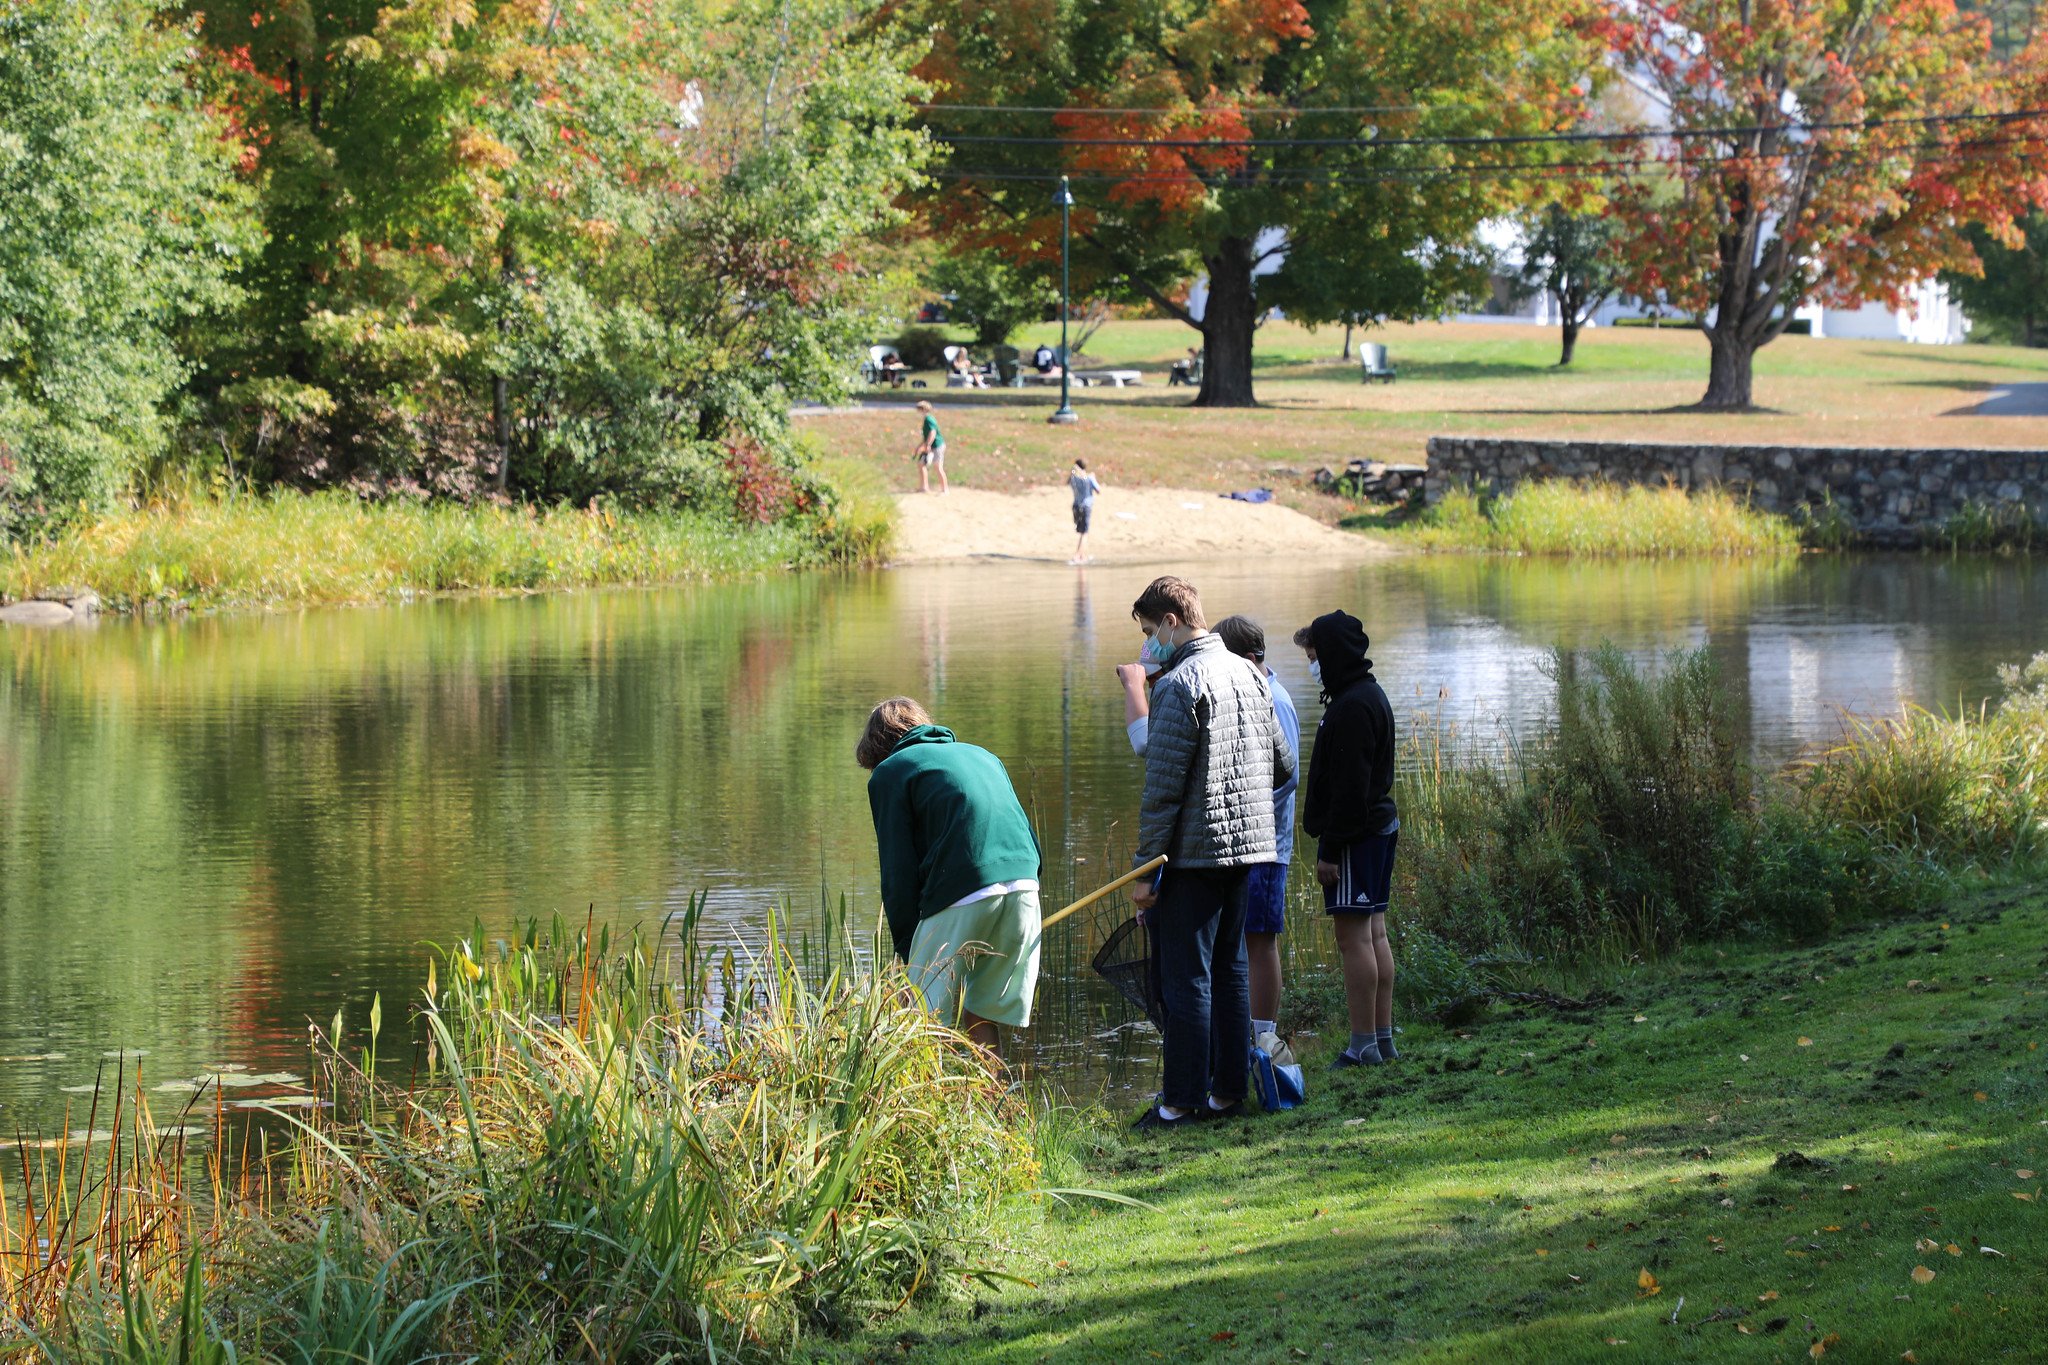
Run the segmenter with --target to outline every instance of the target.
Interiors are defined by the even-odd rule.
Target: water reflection
[[[873,921],[875,867],[862,780],[850,750],[867,703],[896,691],[919,695],[944,722],[1004,756],[1045,837],[1055,892],[1121,861],[1140,770],[1126,743],[1112,664],[1133,657],[1139,637],[1128,609],[1148,572],[1018,565],[768,581],[717,589],[612,593],[142,625],[112,621],[88,632],[0,633],[0,1128],[57,1125],[66,1087],[90,1081],[103,1050],[146,1047],[145,1074],[169,1079],[228,1064],[289,1071],[301,1057],[306,1022],[346,1005],[360,1024],[373,989],[394,1003],[415,988],[423,943],[556,910],[652,924],[702,890],[720,927],[752,935],[778,901],[810,909],[845,892],[856,924]],[[1768,762],[1832,734],[1838,706],[1882,710],[1899,698],[1970,704],[1991,689],[1996,663],[2033,652],[2048,572],[2034,565],[1913,559],[1764,565],[1559,565],[1439,558],[1334,567],[1261,562],[1191,569],[1215,615],[1245,610],[1268,625],[1276,668],[1310,714],[1315,696],[1287,635],[1316,612],[1342,604],[1367,620],[1379,673],[1404,712],[1437,706],[1476,732],[1527,731],[1549,717],[1548,650],[1610,639],[1643,654],[1705,643],[1744,698],[1748,744]],[[1110,1051],[1126,1043],[1082,992],[1038,1031],[1047,1049]],[[1086,976],[1080,961],[1048,958],[1063,975]]]

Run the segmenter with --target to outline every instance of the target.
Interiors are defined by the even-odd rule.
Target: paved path
[[[2048,416],[2048,382],[2026,382],[2002,386],[1994,390],[1980,403],[1968,412],[1971,416]]]

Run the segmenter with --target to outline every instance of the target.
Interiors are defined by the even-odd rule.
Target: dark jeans
[[[1250,1028],[1247,963],[1244,930],[1248,898],[1248,868],[1169,869],[1148,919],[1165,1013],[1162,1102],[1176,1109],[1200,1108],[1211,1094],[1226,1105],[1246,1097]]]

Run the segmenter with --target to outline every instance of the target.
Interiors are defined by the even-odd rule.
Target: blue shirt
[[[1283,867],[1291,863],[1294,843],[1294,814],[1299,771],[1299,725],[1297,708],[1290,695],[1271,670],[1267,670],[1267,677],[1272,696],[1276,720],[1282,733],[1296,756],[1295,771],[1282,786],[1275,790],[1274,799],[1276,834],[1278,848],[1277,859]]]

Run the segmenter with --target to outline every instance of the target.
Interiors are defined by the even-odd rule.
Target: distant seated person
[[[909,367],[905,363],[898,352],[891,350],[882,358],[881,367],[883,378],[893,387],[901,387],[909,371]]]
[[[1170,369],[1169,386],[1193,384],[1200,361],[1201,352],[1199,348],[1189,347],[1185,358],[1172,362]]]
[[[1040,375],[1055,376],[1061,374],[1062,370],[1057,352],[1049,346],[1041,345],[1036,349],[1033,359],[1034,368]]]
[[[987,379],[976,367],[964,348],[955,351],[950,366],[951,373],[959,377],[967,387],[987,387]]]

